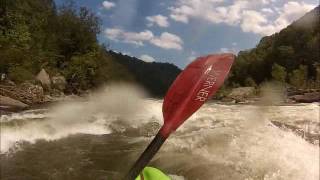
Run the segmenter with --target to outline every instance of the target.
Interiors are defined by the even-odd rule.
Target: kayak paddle
[[[130,170],[124,180],[134,180],[153,157],[170,134],[176,130],[180,125],[203,105],[218,89],[223,83],[229,72],[235,57],[233,54],[218,54],[216,55],[210,55],[198,58],[186,67],[177,77],[169,89],[164,99],[162,109],[164,120],[164,124],[155,137]]]

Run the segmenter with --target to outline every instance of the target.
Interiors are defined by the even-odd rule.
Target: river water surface
[[[35,109],[1,116],[1,179],[97,179],[116,180],[121,178],[142,152],[162,125],[161,100],[134,98],[129,94],[125,96],[112,95],[101,98],[95,97],[88,101],[63,103],[54,107],[46,109]],[[159,168],[177,180],[214,180],[218,179],[253,180],[319,180],[319,145],[308,142],[301,137],[290,131],[279,128],[270,122],[275,121],[290,124],[305,130],[309,133],[319,134],[319,103],[308,104],[273,106],[243,105],[230,105],[214,103],[207,103],[175,132],[165,143],[158,154],[154,157],[150,165]]]

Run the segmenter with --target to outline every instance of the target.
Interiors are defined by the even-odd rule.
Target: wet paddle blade
[[[196,111],[214,94],[223,83],[229,72],[235,56],[231,54],[220,54],[218,55],[211,55],[199,58],[186,67],[186,69],[180,73],[169,89],[165,97],[163,104],[163,108],[164,124],[158,133],[127,174],[124,179],[127,180],[134,180],[142,170],[150,161],[160,148],[172,131],[176,130],[180,125]]]
[[[164,99],[163,106],[162,111],[163,109],[164,124],[161,130],[161,134],[166,137],[173,131],[174,131],[188,118],[204,104],[218,89],[222,85],[230,70],[235,57],[233,54],[219,54],[215,55],[209,55],[204,57],[200,57],[186,67],[184,71],[182,71],[173,83],[169,89]]]

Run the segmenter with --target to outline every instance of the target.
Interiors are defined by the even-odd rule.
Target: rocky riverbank
[[[307,103],[320,102],[320,89],[305,89],[291,88],[293,87],[287,88],[272,88],[268,87],[268,90],[266,90],[262,87],[258,88],[252,87],[240,87],[236,88],[233,88],[230,92],[223,96],[222,96],[220,100],[224,102],[229,102],[234,103],[245,104],[255,102],[259,100],[262,96],[272,96],[270,100],[276,101],[278,103],[290,103],[288,104],[297,103]],[[264,95],[267,93],[269,95]]]
[[[0,99],[1,97],[0,106],[0,112],[9,111],[18,111],[32,108],[36,106],[44,106],[51,103],[64,100],[69,99],[77,98],[77,95],[65,93],[67,85],[65,78],[61,75],[58,74],[52,77],[47,73],[45,69],[42,69],[38,74],[32,81],[28,81],[18,84],[5,78],[2,79],[0,85]]]
[[[35,78],[31,81],[24,82],[20,84],[16,84],[8,79],[2,78],[0,85],[0,111],[17,111],[26,109],[41,105],[50,104],[50,103],[69,99],[73,99],[87,93],[81,93],[81,90],[77,90],[78,94],[76,95],[68,93],[66,78],[59,74],[50,76],[45,69],[42,69]],[[320,89],[300,89],[289,87],[291,88],[274,88],[269,85],[267,88],[267,93],[272,95],[271,100],[280,103],[305,103],[320,102]],[[265,92],[265,87],[237,87],[216,96],[219,101],[233,103],[245,104],[259,101]]]

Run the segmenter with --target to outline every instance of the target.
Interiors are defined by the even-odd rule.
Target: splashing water
[[[142,109],[142,98],[144,94],[142,90],[132,85],[119,84],[117,85],[111,85],[91,96],[88,101],[74,101],[60,104],[54,107],[50,110],[33,110],[20,113],[16,113],[9,115],[2,115],[0,119],[1,123],[1,152],[5,152],[18,141],[22,140],[34,143],[38,139],[52,140],[62,138],[72,134],[82,133],[87,134],[108,134],[112,132],[108,126],[115,121],[116,121],[128,124],[135,120],[129,118],[132,114],[137,113]],[[129,122],[125,120],[132,120]],[[136,122],[131,125],[137,124]]]
[[[319,124],[319,104],[304,104],[293,106],[286,106],[228,105],[208,103],[195,114],[169,138],[150,164],[172,175],[173,179],[205,180],[212,179],[240,179],[251,180],[255,179],[274,180],[299,180],[303,179],[314,180],[319,180],[319,146],[309,143],[292,132],[283,130],[273,125],[270,121],[276,121],[298,125],[302,122],[311,122],[315,125],[311,128],[313,133],[320,133]],[[75,160],[64,160],[64,158],[55,158],[57,162],[65,162],[61,166],[67,168],[58,171],[74,180],[80,175],[84,177],[83,172],[90,173],[89,179],[97,179],[102,176],[117,179],[126,171],[151,140],[153,136],[162,124],[161,101],[143,98],[143,94],[139,89],[129,86],[117,86],[101,92],[89,98],[89,101],[81,102],[73,102],[59,105],[53,109],[28,111],[1,116],[1,152],[6,153],[3,171],[5,176],[9,177],[15,163],[30,156],[36,147],[38,153],[31,155],[40,162],[50,162],[48,154],[60,157],[59,154],[67,154]],[[46,173],[62,178],[52,171],[53,167],[42,166],[34,169],[40,174]],[[32,162],[24,161],[26,167],[32,169]],[[22,140],[32,144],[17,146]],[[9,151],[16,146],[20,147],[18,151]],[[26,176],[16,168],[15,173]],[[46,142],[39,142],[38,139],[44,139]],[[75,134],[84,134],[80,136],[71,136]],[[70,167],[74,173],[70,175]],[[38,155],[43,153],[47,156]],[[83,165],[86,169],[81,169]]]

